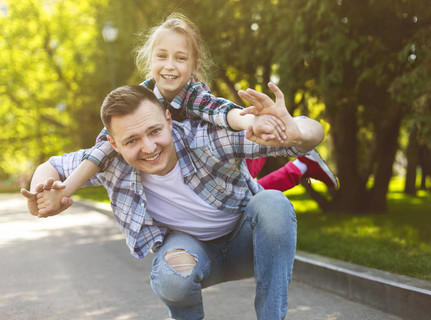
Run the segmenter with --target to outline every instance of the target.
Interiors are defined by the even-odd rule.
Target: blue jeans
[[[241,279],[254,276],[256,282],[255,307],[258,320],[284,319],[287,313],[288,301],[288,286],[291,280],[296,246],[297,224],[293,206],[283,193],[273,190],[265,190],[254,196],[247,205],[246,210],[236,228],[230,235],[211,241],[200,241],[189,235],[179,232],[170,232],[166,237],[164,243],[154,256],[151,277],[151,285],[156,295],[168,306],[171,317],[175,319],[184,319],[191,320],[204,318],[201,289],[222,282]],[[183,250],[191,255],[196,263],[188,275],[173,269],[165,260],[166,253],[173,250]]]

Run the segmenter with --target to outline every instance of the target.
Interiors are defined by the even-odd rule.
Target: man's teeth
[[[145,158],[146,161],[151,161],[156,159],[159,155],[155,155],[154,157],[149,158]]]
[[[169,75],[163,75],[163,78],[169,79],[173,79],[177,78],[177,76]]]

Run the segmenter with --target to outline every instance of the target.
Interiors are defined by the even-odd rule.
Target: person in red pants
[[[290,161],[282,167],[257,180],[258,183],[265,189],[272,189],[281,191],[285,191],[299,184],[302,176],[315,179],[321,181],[326,184],[327,187],[333,189],[338,189],[338,180],[327,165],[320,155],[316,150],[312,150],[307,155],[298,157],[295,161]],[[257,159],[245,159],[250,173],[255,179],[262,168],[266,161],[266,158],[261,158]]]

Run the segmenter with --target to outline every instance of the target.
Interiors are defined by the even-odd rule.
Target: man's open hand
[[[284,142],[282,143],[274,141],[270,145],[281,145],[292,146],[296,145],[301,138],[301,133],[295,121],[289,113],[285,105],[284,96],[280,89],[274,83],[269,83],[268,86],[271,91],[275,94],[275,102],[267,95],[252,89],[248,89],[245,91],[240,90],[238,93],[240,97],[252,104],[252,106],[244,109],[241,112],[242,115],[248,114],[252,114],[258,117],[262,115],[271,115],[279,119],[283,122],[284,132]],[[252,127],[248,127],[246,136],[250,140],[261,144],[265,144],[263,140],[255,136]]]

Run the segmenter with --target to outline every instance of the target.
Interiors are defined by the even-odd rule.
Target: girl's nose
[[[168,59],[164,67],[166,68],[164,69],[168,69],[171,70],[175,68],[174,64],[172,60],[173,59]]]

